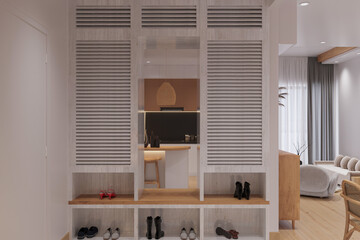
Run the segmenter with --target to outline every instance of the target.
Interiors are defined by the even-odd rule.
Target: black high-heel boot
[[[238,198],[240,201],[242,197],[242,183],[240,182],[236,182],[236,187],[234,195],[234,198]]]
[[[152,228],[153,218],[150,216],[148,216],[147,219],[147,231],[146,235],[147,239],[152,239]]]
[[[246,198],[248,201],[250,198],[250,184],[247,182],[245,182],[244,185],[244,190],[242,194],[242,197]]]
[[[164,233],[161,229],[161,224],[162,222],[161,217],[158,216],[154,219],[156,231],[155,235],[155,239],[159,239],[163,237],[164,237]]]

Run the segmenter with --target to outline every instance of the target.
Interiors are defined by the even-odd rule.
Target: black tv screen
[[[153,131],[154,136],[159,136],[160,142],[165,143],[182,143],[185,139],[185,134],[197,136],[197,126],[198,112],[146,112],[146,122],[145,127],[149,137]]]

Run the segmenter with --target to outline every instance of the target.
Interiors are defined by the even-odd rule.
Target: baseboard
[[[66,235],[60,240],[70,240],[70,237],[69,233],[64,234]]]
[[[280,233],[278,232],[270,232],[270,240],[276,240],[280,239]]]

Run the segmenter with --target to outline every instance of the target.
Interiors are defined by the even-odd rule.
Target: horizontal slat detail
[[[262,41],[208,41],[208,65],[207,70],[208,74],[207,87],[207,160],[208,165],[262,165]]]
[[[197,24],[197,13],[196,6],[173,6],[165,7],[167,6],[160,7],[162,6],[156,7],[144,6],[142,9],[142,27],[145,28],[196,28]]]
[[[131,24],[131,13],[130,6],[77,6],[76,11],[76,26],[79,28],[110,28],[108,27],[115,28],[113,27],[120,28],[130,28]]]
[[[230,27],[235,28],[262,28],[262,7],[244,6],[235,7],[209,6],[208,9],[207,19],[209,28],[226,28]]]
[[[76,137],[76,165],[131,165],[131,159],[131,75],[131,50],[130,41],[77,41],[76,48],[76,116],[75,125]]]

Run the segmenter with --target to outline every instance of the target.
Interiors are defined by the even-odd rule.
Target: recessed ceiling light
[[[151,63],[149,62],[151,61],[146,61],[147,64]]]
[[[327,43],[324,41],[319,42],[322,44],[323,44]]]
[[[310,5],[310,3],[308,2],[301,2],[299,5],[303,7],[306,6]]]
[[[335,63],[338,63],[340,61],[335,61]]]
[[[358,52],[357,55],[360,55],[360,52]]]

